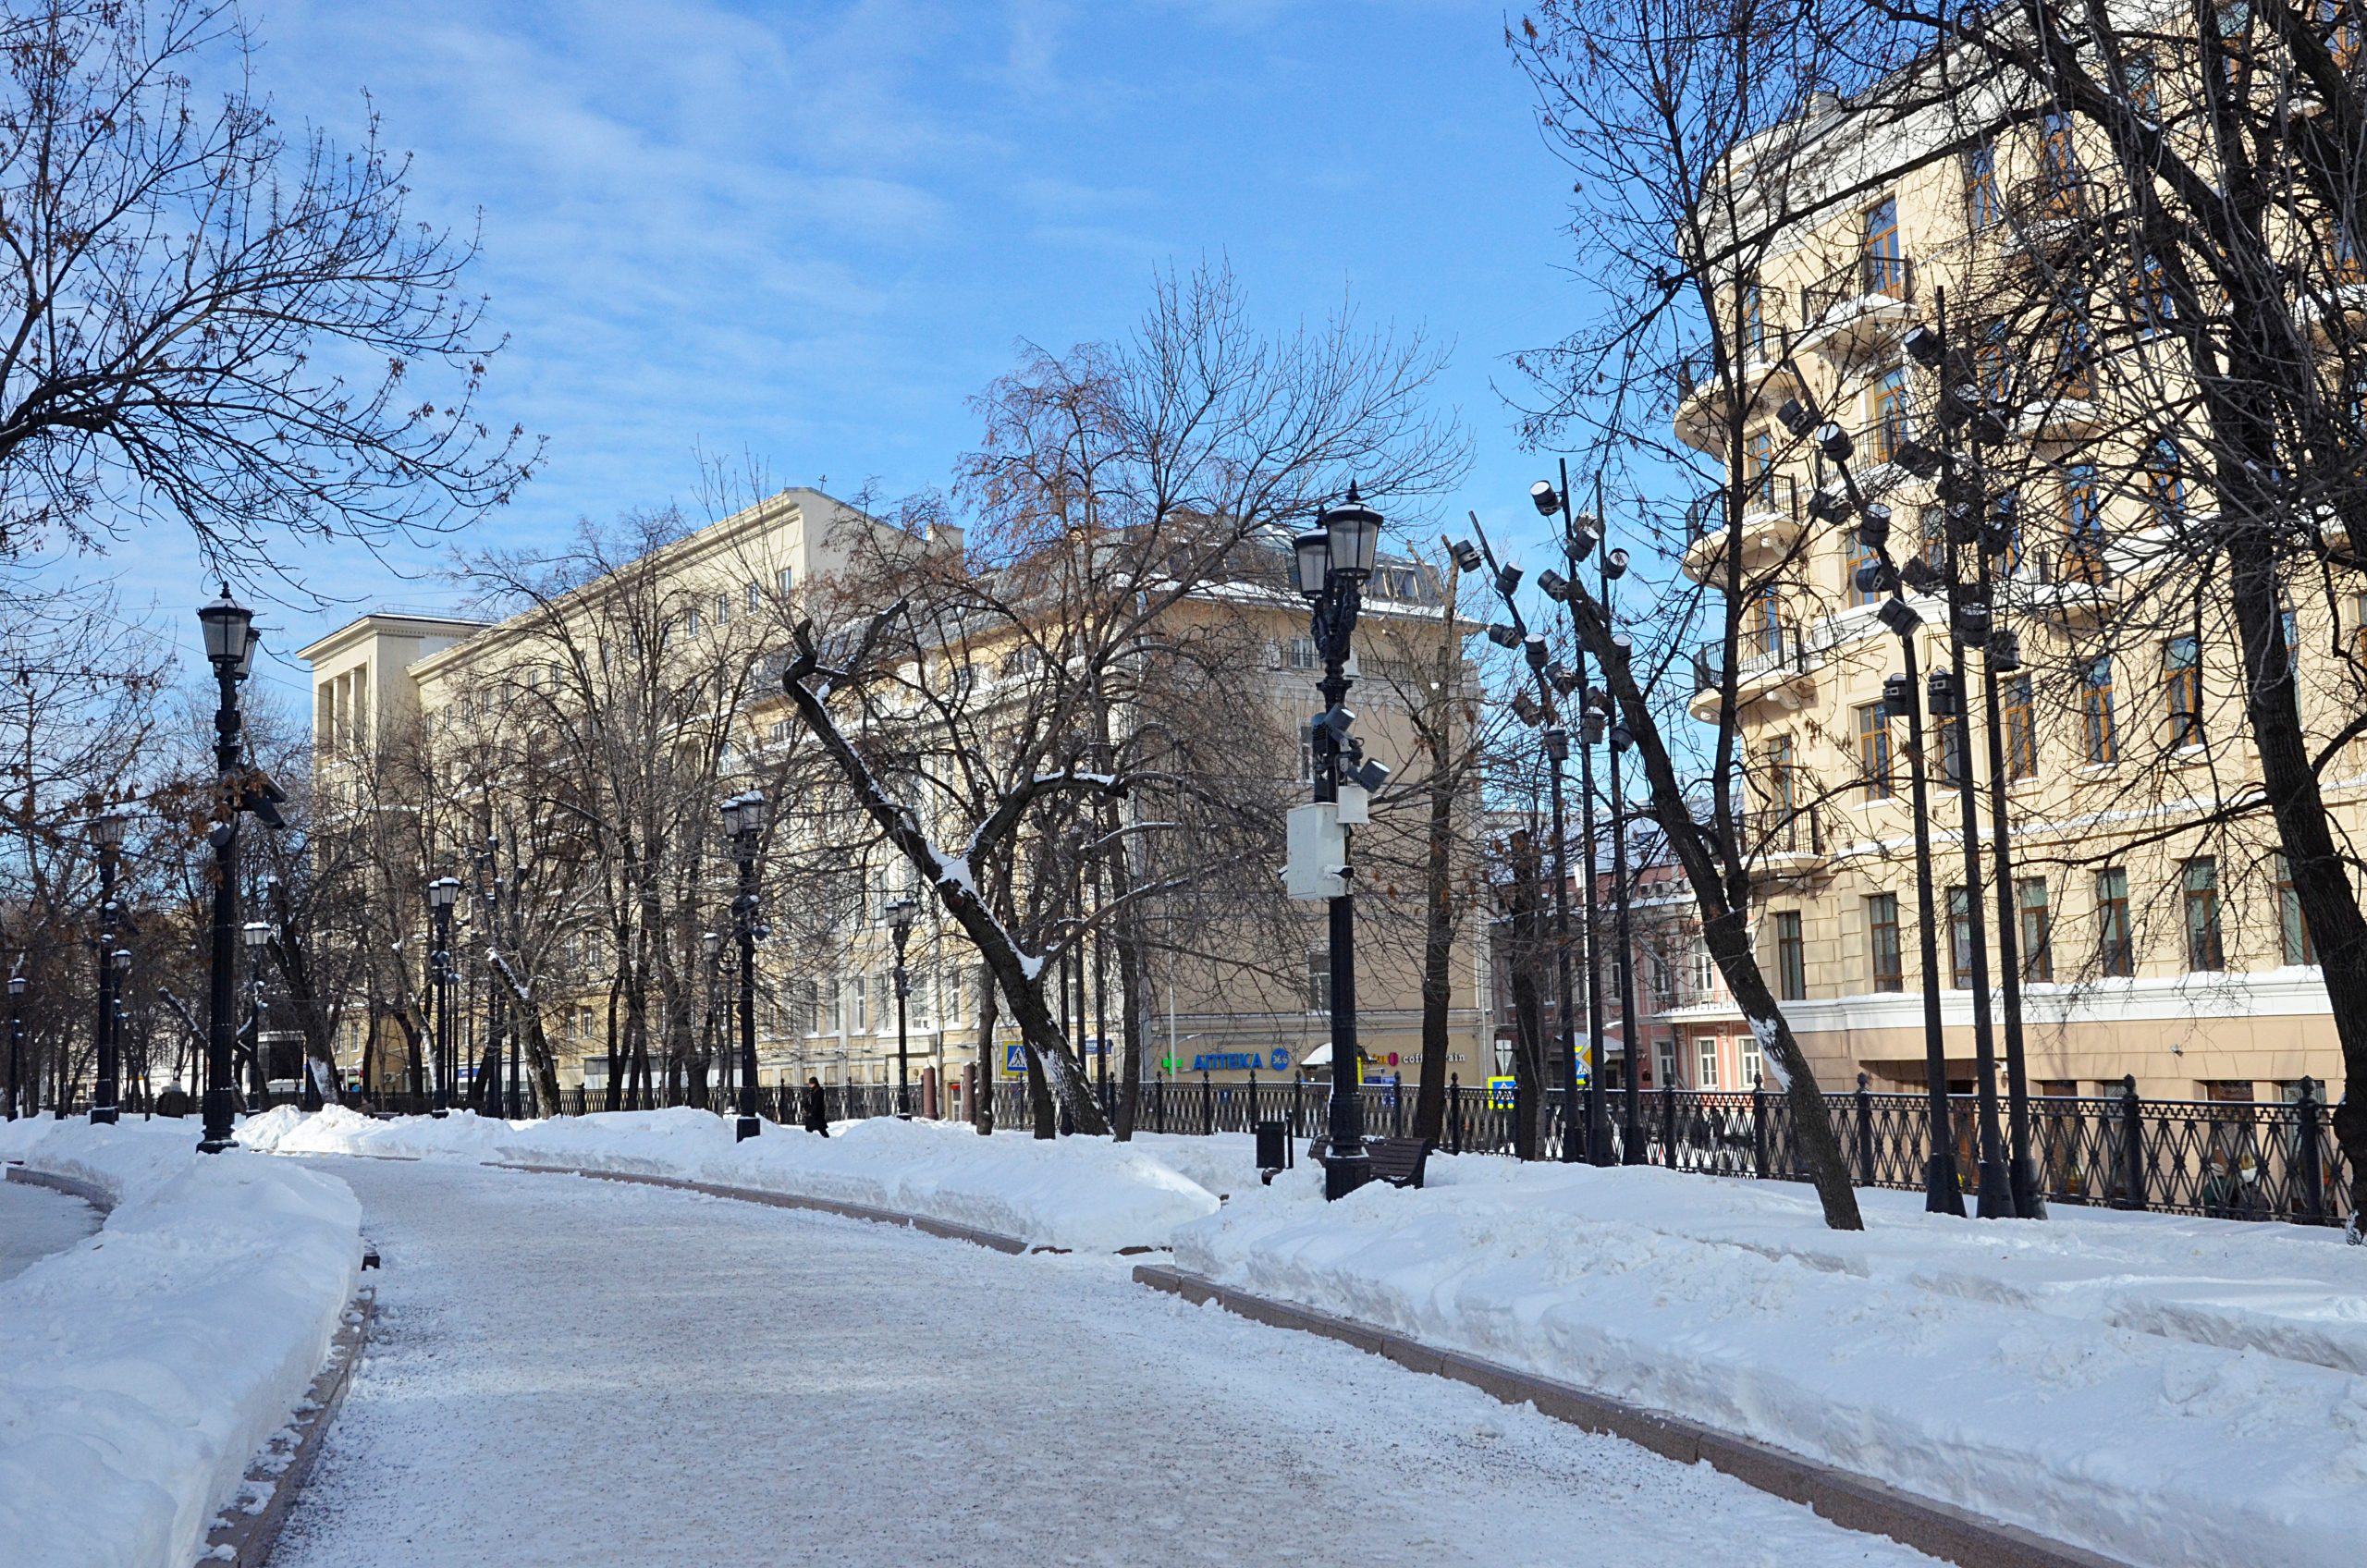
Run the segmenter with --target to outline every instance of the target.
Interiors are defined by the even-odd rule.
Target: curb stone
[[[246,1472],[239,1495],[217,1516],[200,1562],[227,1562],[247,1568],[264,1568],[276,1549],[288,1514],[317,1457],[321,1443],[343,1400],[361,1360],[374,1317],[374,1288],[363,1287],[344,1310],[325,1365],[288,1423]],[[262,1500],[250,1510],[239,1499],[258,1495]]]
[[[1135,1281],[1201,1305],[1212,1303],[1254,1321],[1333,1339],[1408,1367],[1466,1384],[1505,1403],[1532,1403],[1539,1413],[1579,1427],[1622,1438],[1681,1464],[1703,1463],[1755,1488],[1808,1507],[1844,1528],[1883,1536],[1960,1568],[2129,1568],[2110,1558],[1760,1442],[1459,1352],[1441,1349],[1374,1326],[1235,1289],[1171,1267],[1151,1264],[1133,1268]]]

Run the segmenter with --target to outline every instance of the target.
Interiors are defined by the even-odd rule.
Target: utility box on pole
[[[1347,879],[1347,835],[1336,802],[1301,803],[1287,813],[1287,859],[1283,876],[1287,895],[1294,900],[1314,901],[1345,896],[1349,890]]]

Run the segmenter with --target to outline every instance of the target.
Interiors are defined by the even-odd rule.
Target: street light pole
[[[23,1071],[23,1025],[21,1013],[22,1000],[27,983],[22,974],[13,974],[8,977],[9,1020],[7,1096],[6,1105],[6,1120],[12,1121],[18,1119]]]
[[[119,851],[128,823],[121,814],[106,813],[96,818],[92,833],[98,851],[101,899],[99,911],[98,969],[98,1014],[95,1023],[97,1071],[90,1119],[92,1124],[112,1124],[119,1121],[120,1048],[116,1021],[115,929],[119,918],[115,895]]]
[[[231,599],[226,582],[219,599],[199,609],[207,655],[217,681],[216,737],[217,811],[221,818],[208,837],[215,852],[215,882],[210,928],[207,1047],[200,1152],[218,1153],[235,1145],[234,1026],[231,1020],[235,982],[239,832],[241,815],[249,807],[249,791],[239,767],[243,729],[238,703],[238,684],[247,678],[260,637],[253,628],[251,612]]]
[[[1349,739],[1354,717],[1343,703],[1354,682],[1344,670],[1352,651],[1361,585],[1374,569],[1382,518],[1362,502],[1352,482],[1343,502],[1318,514],[1316,530],[1297,536],[1293,545],[1300,593],[1311,601],[1310,629],[1325,668],[1318,689],[1327,704],[1311,734],[1313,802],[1338,806],[1343,781],[1369,794],[1386,778],[1386,767],[1363,758],[1361,743]],[[1327,1201],[1336,1201],[1370,1181],[1371,1170],[1363,1137],[1360,1096],[1361,1059],[1356,1028],[1354,950],[1354,894],[1343,865],[1343,890],[1326,898],[1330,980],[1331,1076],[1325,1164]],[[1340,839],[1343,851],[1349,835],[1343,827]]]
[[[1948,1098],[1938,968],[1926,760],[1917,643],[1923,619],[1905,599],[1904,577],[1890,550],[1891,516],[1888,507],[1865,500],[1848,466],[1855,443],[1837,424],[1815,425],[1816,414],[1788,399],[1777,416],[1797,435],[1813,429],[1818,448],[1839,471],[1848,508],[1858,514],[1858,538],[1874,558],[1859,566],[1853,579],[1860,593],[1890,592],[1876,613],[1899,640],[1905,673],[1884,677],[1883,699],[1885,718],[1904,716],[1908,721],[1908,745],[1927,1073],[1928,1112],[1932,1145],[1926,1170],[1926,1211],[1963,1217],[1965,1210],[1956,1163]],[[1922,570],[1919,555],[1909,564]]]
[[[426,887],[433,921],[435,944],[431,958],[433,978],[431,998],[434,1011],[431,1024],[432,1051],[435,1059],[436,1088],[431,1115],[440,1117],[449,1114],[452,1072],[450,1054],[452,967],[449,950],[451,913],[460,892],[459,879],[448,876],[432,880]]]
[[[759,839],[765,825],[767,803],[762,792],[751,790],[724,802],[722,811],[738,864],[738,889],[732,905],[740,964],[740,1064],[736,1142],[758,1136],[762,1126],[756,1112],[757,1069],[754,1009],[755,969],[754,948],[758,931],[756,857]]]
[[[917,912],[917,904],[910,898],[900,898],[889,902],[885,911],[893,943],[892,978],[896,1011],[898,1062],[897,1117],[910,1120],[907,1016],[908,977],[906,964],[907,946]]]
[[[267,1109],[268,1079],[262,1038],[263,1003],[264,986],[264,962],[273,928],[265,922],[252,921],[244,924],[241,935],[247,955],[249,1004],[247,1030],[251,1047],[251,1080],[256,1109]]]

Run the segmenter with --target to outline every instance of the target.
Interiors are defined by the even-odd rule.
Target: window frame
[[[2099,868],[2093,876],[2098,915],[2098,973],[2107,977],[2134,978],[2134,944],[2126,867],[2111,866]]]
[[[2049,902],[2049,889],[2046,877],[2017,877],[2015,884],[2016,911],[2023,980],[2027,983],[2052,983],[2054,976],[2052,944],[2052,917]]]
[[[2226,967],[2216,857],[2198,856],[2179,862],[2182,924],[2185,934],[2189,973],[2218,973]]]
[[[1904,992],[1904,951],[1897,894],[1888,892],[1866,895],[1868,919],[1870,972],[1874,993],[1895,994]]]
[[[1778,997],[1780,1000],[1807,1000],[1807,986],[1803,918],[1801,911],[1774,911],[1773,917],[1777,953]]]

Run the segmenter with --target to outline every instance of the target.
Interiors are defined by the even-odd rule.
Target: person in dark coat
[[[810,1076],[801,1094],[801,1121],[805,1130],[825,1137],[828,1136],[828,1126],[825,1110],[824,1091],[816,1077]]]

